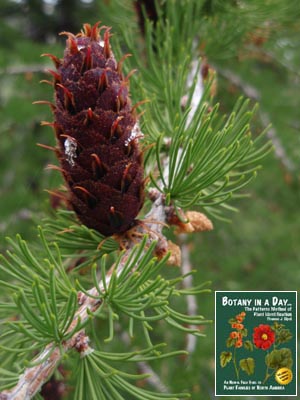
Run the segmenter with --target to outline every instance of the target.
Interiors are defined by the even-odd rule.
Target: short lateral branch
[[[88,342],[88,339],[83,330],[80,330],[73,335],[70,339],[62,343],[62,346],[57,346],[53,343],[48,344],[42,352],[33,360],[34,366],[25,369],[24,373],[20,377],[16,386],[10,390],[3,391],[0,395],[0,400],[29,400],[39,391],[41,387],[51,376],[59,364],[64,353],[71,349],[75,349],[80,352],[85,350]],[[70,333],[76,326],[78,321],[83,322],[89,318],[88,310],[94,311],[100,306],[101,302],[100,300],[89,297],[79,292],[78,296],[80,307],[75,315],[72,323],[68,330]],[[95,287],[89,291],[91,295],[96,296],[98,293]]]
[[[48,344],[38,357],[33,360],[34,366],[25,369],[24,373],[20,375],[18,383],[12,389],[4,391],[0,393],[0,400],[30,400],[34,395],[38,393],[44,383],[48,381],[60,362],[64,353],[72,349],[76,350],[82,354],[85,354],[88,346],[88,338],[83,330],[80,330],[60,346],[55,346],[55,343]],[[161,243],[166,243],[166,239],[162,235],[162,227],[165,222],[166,218],[164,207],[163,195],[157,190],[153,190],[151,197],[153,201],[153,206],[145,218],[150,222],[140,226],[141,239],[144,234],[150,234],[150,241],[156,240],[160,239]],[[79,322],[84,323],[90,316],[89,311],[94,312],[101,306],[101,300],[93,297],[99,296],[98,289],[94,287],[88,291],[91,296],[86,295],[81,292],[78,293],[78,299],[79,307],[69,328],[67,333],[71,332]],[[118,266],[117,275],[121,273],[136,242],[130,241],[130,242]],[[108,286],[111,278],[111,270],[107,272],[106,281],[106,286]],[[104,286],[102,282],[99,282],[100,289],[104,291]]]

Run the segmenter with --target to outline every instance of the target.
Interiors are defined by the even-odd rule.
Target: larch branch
[[[71,338],[64,342],[59,346],[54,343],[50,343],[33,361],[34,366],[26,368],[15,387],[9,390],[6,390],[0,393],[0,400],[30,400],[40,389],[43,384],[47,382],[59,364],[62,358],[64,353],[74,349],[80,351],[86,347],[84,344],[88,341],[83,329],[75,333]],[[161,243],[165,241],[162,236],[162,227],[165,222],[164,202],[162,194],[157,190],[153,189],[151,194],[154,201],[151,209],[144,219],[152,222],[148,224],[140,225],[139,230],[139,234],[150,234],[149,236],[151,241],[159,239]],[[79,307],[69,328],[66,334],[71,332],[77,326],[78,322],[83,323],[90,317],[89,311],[94,312],[99,308],[102,302],[99,297],[99,293],[96,286],[88,291],[90,296],[86,295],[81,292],[78,293],[78,301]],[[130,241],[116,271],[117,275],[121,273],[136,242]],[[111,270],[107,272],[106,281],[106,286],[108,286],[111,278]],[[104,291],[104,286],[101,280],[99,284],[100,289]]]

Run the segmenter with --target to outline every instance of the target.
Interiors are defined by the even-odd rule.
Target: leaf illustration
[[[236,341],[237,340],[230,337],[228,337],[228,339],[226,341],[226,345],[227,347],[231,347],[234,346],[234,345]]]
[[[241,359],[239,363],[241,369],[249,375],[254,374],[255,362],[253,358],[247,358],[245,359]]]
[[[231,352],[227,352],[223,351],[220,356],[220,364],[223,369],[229,362],[230,362],[232,358],[232,354]]]
[[[253,351],[253,344],[250,340],[246,340],[244,343],[244,347],[246,350]]]
[[[276,342],[277,344],[281,344],[287,342],[292,339],[293,336],[289,329],[279,329],[277,333],[276,331]]]
[[[241,331],[242,336],[245,337],[248,335],[248,330],[245,328],[244,327]]]
[[[288,348],[283,348],[281,349],[277,349],[273,350],[270,354],[266,355],[265,360],[266,365],[271,368],[273,369],[277,369],[282,367],[286,367],[291,368],[293,364],[292,354],[290,349]]]

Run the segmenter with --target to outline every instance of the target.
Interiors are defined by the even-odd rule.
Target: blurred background
[[[211,280],[212,293],[200,296],[197,310],[208,319],[214,319],[214,290],[298,290],[300,286],[300,11],[299,1],[277,0],[219,1],[207,0],[203,3],[203,21],[200,34],[202,55],[217,72],[216,100],[224,113],[230,112],[237,97],[243,95],[260,104],[253,128],[254,133],[259,132],[271,123],[265,138],[273,141],[274,151],[263,162],[261,171],[248,190],[249,198],[234,203],[240,212],[228,215],[230,222],[214,220],[214,231],[188,239],[193,269],[197,269],[195,283]],[[52,208],[46,190],[57,187],[61,183],[59,174],[44,168],[50,163],[55,163],[54,154],[38,147],[35,143],[54,144],[54,135],[50,127],[41,127],[40,120],[52,120],[48,107],[31,104],[37,100],[52,100],[51,88],[38,82],[47,78],[44,73],[45,68],[51,67],[48,57],[40,58],[42,52],[62,55],[64,40],[56,34],[62,31],[78,32],[84,22],[94,23],[100,19],[104,25],[113,25],[114,32],[118,32],[118,20],[136,15],[128,11],[133,2],[112,0],[0,0],[0,225],[0,252],[5,250],[5,237],[20,233],[29,241],[36,235],[35,225]],[[193,399],[214,399],[214,324],[205,328],[206,337],[199,339],[185,369],[172,367],[172,379],[166,374],[167,384],[176,392],[187,386],[193,393]],[[137,14],[132,23],[138,23]]]

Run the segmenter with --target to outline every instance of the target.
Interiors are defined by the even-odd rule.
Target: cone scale
[[[56,151],[60,164],[60,168],[66,183],[68,204],[75,212],[82,223],[106,236],[123,233],[135,224],[135,219],[143,204],[144,190],[142,155],[138,145],[138,139],[141,134],[138,125],[136,114],[129,97],[128,79],[124,79],[121,70],[121,62],[117,63],[111,50],[109,39],[109,28],[105,27],[99,28],[97,23],[93,27],[86,23],[82,32],[76,35],[64,32],[67,37],[66,48],[62,59],[46,53],[53,61],[57,71],[51,71],[55,93],[55,104],[52,108],[54,117],[53,125],[58,145]],[[104,31],[103,39],[99,33]]]

